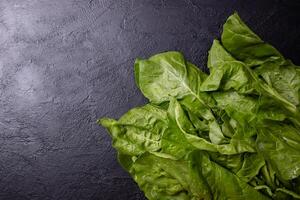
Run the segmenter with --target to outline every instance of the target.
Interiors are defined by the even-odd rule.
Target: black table
[[[106,116],[117,118],[129,109],[147,102],[134,84],[133,62],[136,57],[146,57],[159,52],[170,50],[178,50],[184,53],[188,59],[204,69],[206,65],[207,52],[214,38],[220,37],[221,26],[229,15],[236,10],[249,26],[264,39],[274,45],[287,57],[292,59],[296,64],[300,64],[300,6],[297,1],[253,0],[142,0],[22,0],[1,0],[0,5],[0,157],[0,200],[136,200],[145,198],[136,185],[117,163],[115,152],[111,146],[111,140],[104,128],[98,126],[95,122],[99,117]]]

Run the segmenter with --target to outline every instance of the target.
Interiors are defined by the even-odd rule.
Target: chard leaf
[[[257,191],[245,182],[229,171],[215,163],[211,161],[207,155],[201,153],[201,156],[198,156],[198,165],[201,171],[202,176],[206,178],[206,181],[214,195],[214,199],[242,199],[240,200],[247,199],[270,199]]]
[[[253,32],[250,29],[240,18],[237,13],[235,13],[229,17],[223,27],[223,32],[221,38],[222,43],[227,50],[236,58],[244,62],[249,66],[257,66],[270,61],[278,63],[284,63],[284,58],[274,47],[263,41]]]
[[[270,126],[260,128],[258,129],[257,146],[258,149],[269,163],[270,163],[272,167],[280,178],[284,180],[290,180],[296,178],[300,175],[300,153],[299,155],[300,147],[300,133],[297,129],[287,125],[283,124],[272,123],[268,125]]]
[[[186,62],[182,54],[178,52],[165,52],[151,57],[145,60],[137,59],[135,62],[135,73],[136,83],[143,93],[151,102],[156,103],[161,103],[170,100],[170,97],[173,97],[177,99],[181,99],[187,95],[191,95],[203,104],[208,103],[212,104],[209,95],[200,91],[200,85],[207,75],[199,70],[197,67],[190,63],[186,63]]]
[[[297,71],[297,70],[294,65],[288,64],[279,66],[274,63],[269,62],[259,66],[256,70],[255,68],[255,72],[263,78],[265,82],[266,82],[275,89],[280,95],[285,97],[285,98],[296,106],[300,105],[299,104],[300,98],[299,94],[300,90],[300,75]]]
[[[201,90],[206,91],[224,90],[225,91],[233,89],[242,93],[249,93],[255,89],[252,84],[253,81],[247,70],[242,62],[236,60],[223,48],[218,40],[214,40],[213,44],[209,52],[208,62],[208,66],[210,69],[210,74],[201,85]]]
[[[130,170],[130,172],[139,186],[145,193],[146,197],[150,199],[181,200],[196,200],[200,199],[207,200],[212,199],[210,190],[205,181],[195,166],[192,159],[176,161],[169,159],[165,158],[161,158],[150,154],[143,154],[134,164]]]
[[[113,145],[120,153],[132,156],[137,156],[147,151],[151,152],[155,152],[161,150],[161,139],[164,132],[166,131],[168,122],[167,121],[167,114],[164,110],[160,109],[155,106],[148,104],[148,105],[130,110],[129,112],[124,115],[117,121],[112,119],[104,118],[99,121],[100,124],[108,129],[110,133],[113,140]]]

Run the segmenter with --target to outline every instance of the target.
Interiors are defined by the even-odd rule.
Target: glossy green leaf
[[[210,160],[209,157],[204,154],[204,155],[198,157],[199,161],[198,160],[198,165],[201,170],[202,174],[214,195],[214,199],[224,200],[229,199],[241,200],[248,199],[270,199],[264,195],[257,191],[245,182],[229,171],[215,163]]]
[[[136,83],[143,93],[150,101],[155,103],[159,103],[170,100],[170,96],[179,99],[180,99],[188,95],[191,95],[204,104],[206,101],[210,100],[208,95],[200,91],[200,85],[207,75],[199,70],[199,69],[190,63],[186,62],[182,54],[178,52],[165,52],[151,57],[145,60],[137,59],[135,62],[135,73]]]
[[[285,180],[290,180],[296,178],[300,175],[300,131],[290,126],[282,124],[277,124],[273,123],[266,127],[259,128],[259,131],[257,139],[257,148],[271,165],[276,172],[279,177]]]
[[[236,90],[242,93],[249,93],[255,89],[252,84],[253,80],[249,74],[243,63],[236,60],[223,48],[218,40],[214,40],[213,44],[209,52],[208,61],[208,66],[210,70],[210,74],[207,79],[203,82],[201,86],[201,90],[206,91],[214,91],[219,89],[226,91],[232,89]]]
[[[130,170],[130,172],[139,186],[145,193],[145,194],[148,199],[177,200],[196,200],[200,199],[207,200],[212,199],[210,190],[205,181],[201,176],[196,167],[192,159],[176,161],[169,159],[165,158],[161,158],[150,154],[145,154],[136,161]]]
[[[124,154],[133,156],[137,156],[147,151],[152,152],[160,151],[161,147],[161,139],[163,134],[168,127],[167,117],[167,113],[163,110],[149,104],[148,105],[130,110],[129,112],[124,115],[117,121],[112,119],[104,118],[99,121],[102,126],[106,127],[109,131],[113,140],[113,145],[119,152]]]
[[[223,27],[223,32],[221,38],[222,43],[227,50],[236,58],[244,62],[250,66],[255,66],[260,65],[266,62],[272,61],[273,62],[280,63],[284,62],[284,58],[282,56],[275,48],[261,40],[240,18],[237,13],[235,13],[229,17]]]

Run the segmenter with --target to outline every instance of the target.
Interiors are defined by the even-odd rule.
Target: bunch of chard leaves
[[[149,200],[162,200],[239,199],[243,200],[262,199],[300,199],[300,68],[284,58],[274,47],[263,41],[245,25],[236,13],[229,17],[223,27],[221,41],[214,40],[208,56],[209,75],[201,71],[194,65],[186,60],[180,52],[167,52],[158,54],[146,59],[137,59],[134,66],[136,83],[145,97],[149,99],[149,103],[145,106],[134,108],[125,114],[118,120],[103,118],[99,120],[100,124],[108,129],[113,141],[113,146],[117,149],[119,162],[132,176]]]

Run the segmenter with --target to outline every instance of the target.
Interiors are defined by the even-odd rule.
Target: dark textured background
[[[229,0],[122,0],[0,0],[0,200],[135,200],[144,199],[143,195],[135,184],[117,163],[110,139],[105,130],[95,124],[96,119],[103,116],[118,117],[129,109],[146,102],[134,84],[133,73],[133,62],[135,57],[146,57],[152,54],[168,50],[181,50],[189,60],[204,68],[208,51],[213,39],[220,36],[221,26],[227,17],[236,10],[250,26],[255,31],[267,41],[273,44],[288,57],[300,65],[300,6],[297,1]]]

